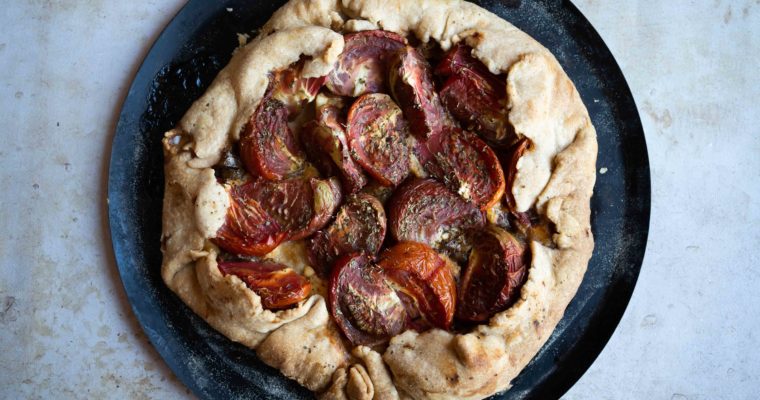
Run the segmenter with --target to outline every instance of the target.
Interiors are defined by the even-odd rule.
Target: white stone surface
[[[576,3],[610,46],[625,74],[639,107],[647,136],[652,174],[652,217],[648,249],[636,291],[616,333],[592,367],[565,397],[569,399],[755,399],[760,391],[760,296],[760,107],[760,1],[707,0],[686,2],[584,0]],[[105,200],[107,161],[118,111],[132,77],[151,43],[184,1],[160,0],[138,2],[51,0],[7,2],[0,13],[0,263],[0,398],[183,398],[191,396],[147,342],[126,301],[110,249]]]

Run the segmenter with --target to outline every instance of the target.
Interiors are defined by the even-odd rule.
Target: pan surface
[[[151,49],[138,72],[123,105],[112,146],[108,188],[110,225],[115,257],[129,301],[146,334],[175,374],[198,396],[205,399],[250,398],[292,399],[313,398],[310,392],[259,361],[253,351],[222,336],[186,307],[163,283],[160,277],[161,254],[160,245],[163,186],[163,157],[160,143],[163,133],[173,127],[195,99],[199,97],[231,56],[239,33],[254,34],[285,1],[259,1],[239,0],[213,1],[191,0],[165,29]],[[578,89],[597,129],[599,148],[597,182],[592,200],[592,227],[597,245],[582,285],[548,342],[514,381],[512,389],[492,397],[500,399],[559,398],[580,378],[604,347],[616,327],[631,297],[644,255],[649,224],[650,178],[645,139],[635,102],[617,63],[593,27],[569,1],[483,0],[475,1],[531,35],[554,53]]]

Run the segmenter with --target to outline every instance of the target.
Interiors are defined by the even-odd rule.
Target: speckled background
[[[754,399],[760,391],[760,319],[758,315],[760,276],[760,130],[757,101],[760,96],[760,0],[675,2],[583,0],[575,2],[600,33],[619,62],[639,106],[647,137],[652,175],[652,215],[648,250],[634,296],[613,338],[592,367],[566,396],[570,399]],[[0,13],[0,133],[0,371],[0,398],[181,398],[190,397],[145,338],[128,305],[113,260],[107,228],[105,194],[108,155],[118,111],[130,81],[151,43],[184,2],[177,0],[130,2],[33,0],[6,4]]]

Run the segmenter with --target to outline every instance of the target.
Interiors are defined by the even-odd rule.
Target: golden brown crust
[[[321,391],[326,387],[336,369],[346,364],[348,359],[340,334],[330,321],[330,317],[323,298],[313,295],[310,299],[318,299],[306,315],[282,326],[278,329],[271,332],[257,349],[257,354],[261,360],[269,365],[279,369],[284,375],[297,381],[304,386],[314,391]]]
[[[271,17],[257,38],[236,52],[232,60],[164,141],[166,160],[166,185],[164,202],[162,279],[197,313],[223,334],[256,350],[262,360],[312,390],[323,391],[321,397],[331,399],[482,398],[506,388],[548,339],[580,284],[593,248],[589,204],[595,178],[596,135],[580,96],[554,57],[534,40],[504,20],[470,3],[451,0],[343,0],[292,0]],[[461,40],[474,48],[473,53],[494,72],[508,73],[509,118],[519,135],[530,138],[533,146],[520,161],[515,183],[511,189],[520,211],[533,207],[556,225],[555,249],[531,242],[532,262],[519,302],[468,334],[455,334],[435,329],[421,334],[410,331],[394,337],[383,355],[364,347],[347,349],[329,316],[323,297],[316,294],[292,310],[274,312],[262,309],[259,297],[235,276],[222,276],[216,265],[216,249],[207,239],[220,222],[217,211],[222,205],[210,166],[219,161],[224,147],[238,139],[238,133],[259,101],[267,85],[269,71],[289,65],[304,54],[312,57],[305,70],[313,77],[326,73],[342,50],[343,38],[336,30],[352,31],[378,28],[414,35],[423,41],[437,40],[445,50]],[[281,248],[273,257],[307,271],[303,259]]]
[[[352,353],[356,362],[348,368],[342,368],[334,374],[331,387],[319,397],[324,400],[356,399],[360,398],[371,400],[395,400],[400,398],[392,377],[379,353],[365,346],[357,346]]]

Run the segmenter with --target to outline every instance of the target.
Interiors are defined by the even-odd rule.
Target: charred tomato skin
[[[355,101],[349,111],[347,121],[347,134],[351,154],[356,162],[377,181],[385,186],[397,186],[409,173],[409,162],[410,157],[406,139],[408,135],[408,125],[401,110],[388,95],[379,93],[364,95]]]
[[[457,261],[465,262],[471,247],[471,231],[485,227],[485,218],[482,211],[476,206],[453,193],[443,184],[433,179],[412,179],[405,182],[396,190],[388,204],[389,229],[391,236],[398,241],[411,241],[423,243],[447,254]]]
[[[387,86],[387,78],[390,59],[394,53],[405,46],[404,38],[395,33],[381,30],[371,30],[348,34],[344,36],[344,49],[331,73],[327,77],[326,86],[332,93],[342,96],[358,97],[364,94],[385,91]]]
[[[409,122],[411,133],[420,138],[426,138],[437,134],[443,126],[452,123],[443,107],[433,84],[430,66],[418,51],[411,47],[407,46],[395,53],[390,70],[390,87],[394,98],[402,109],[406,118]]]
[[[407,309],[415,306],[426,323],[434,327],[446,330],[451,329],[456,303],[456,284],[450,267],[447,262],[442,259],[437,252],[425,244],[413,242],[401,242],[381,253],[378,265],[393,284],[394,288],[414,300],[414,304],[407,305]],[[406,312],[410,315],[418,314],[414,312]]]
[[[211,239],[217,246],[231,253],[249,256],[261,256],[268,253],[283,241],[287,235],[275,218],[271,216],[253,196],[253,183],[248,183],[240,185],[227,186],[227,190],[230,197],[230,204],[223,224],[216,233],[216,237]]]
[[[240,139],[240,154],[247,171],[254,177],[261,177],[268,180],[280,180],[300,175],[305,166],[302,152],[287,123],[289,114],[285,105],[280,101],[273,98],[269,95],[265,95],[247,123],[244,127]]]
[[[489,226],[478,238],[470,256],[470,260],[461,280],[456,317],[461,320],[473,322],[483,322],[512,305],[519,296],[519,292],[527,276],[527,269],[530,259],[529,252],[525,245],[507,231],[494,226]]]
[[[240,279],[261,298],[263,308],[274,310],[285,309],[295,305],[308,297],[311,292],[311,283],[305,278],[286,266],[269,260],[261,261],[219,262],[218,267],[223,275],[235,275]]]
[[[348,197],[347,201],[339,210],[333,222],[327,229],[317,232],[311,239],[308,245],[308,254],[310,262],[317,274],[324,277],[328,275],[335,261],[342,255],[360,252],[370,255],[378,254],[384,240],[387,227],[386,215],[382,204],[376,197],[363,193],[358,193]]]
[[[330,276],[328,295],[328,304],[329,310],[334,320],[347,339],[354,345],[377,345],[400,333],[405,329],[407,321],[406,311],[402,302],[388,283],[378,267],[370,263],[369,257],[363,253],[347,254],[337,260]]]

